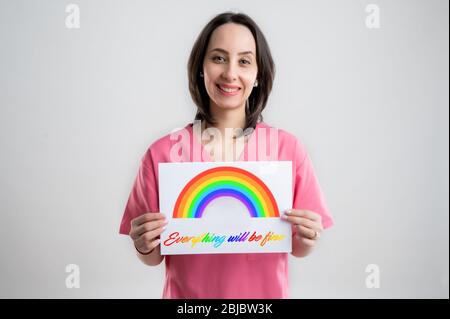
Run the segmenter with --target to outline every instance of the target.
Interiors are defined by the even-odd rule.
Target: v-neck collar
[[[190,123],[186,126],[189,132],[190,138],[192,141],[192,161],[194,158],[194,154],[195,150],[200,149],[200,160],[203,162],[216,162],[210,155],[203,145],[194,134],[193,129],[193,123]],[[249,143],[253,141],[256,137],[257,129],[264,125],[263,121],[256,124],[255,128],[248,139],[244,144],[244,147],[237,161],[233,162],[239,162],[244,161],[246,155],[248,151],[248,147]]]

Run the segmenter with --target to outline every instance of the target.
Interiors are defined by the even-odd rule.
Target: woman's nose
[[[237,79],[237,68],[232,64],[230,63],[226,65],[224,70],[223,73],[223,77],[226,81],[231,82]]]

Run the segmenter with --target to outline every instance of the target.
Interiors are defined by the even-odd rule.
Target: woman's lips
[[[236,86],[228,85],[224,85],[218,84],[216,85],[220,93],[226,96],[233,96],[238,94],[241,89],[240,87]]]

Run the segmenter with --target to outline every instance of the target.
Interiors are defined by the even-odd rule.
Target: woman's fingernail
[[[284,214],[282,214],[281,217],[283,219],[287,219],[287,216]]]
[[[162,230],[164,230],[168,227],[164,226],[163,225]]]

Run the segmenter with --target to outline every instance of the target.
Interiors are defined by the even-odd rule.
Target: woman
[[[223,13],[211,20],[202,31],[193,47],[188,64],[189,84],[190,93],[197,106],[196,120],[201,124],[197,129],[194,124],[188,124],[180,134],[189,136],[181,148],[183,156],[178,155],[179,142],[167,135],[152,144],[144,156],[123,216],[120,233],[130,235],[133,240],[137,255],[144,264],[152,266],[160,264],[164,258],[160,253],[159,237],[167,223],[164,217],[165,212],[159,212],[158,187],[158,163],[181,161],[215,161],[230,160],[264,160],[259,142],[250,152],[249,143],[265,137],[269,147],[274,146],[269,131],[276,132],[277,141],[274,160],[292,161],[293,173],[293,209],[285,213],[282,218],[292,224],[292,256],[303,257],[310,254],[323,229],[331,226],[332,222],[310,160],[305,149],[295,136],[283,130],[272,128],[262,121],[261,113],[265,107],[272,87],[274,75],[274,65],[267,42],[259,28],[251,18],[243,14]],[[163,298],[288,298],[288,253],[262,253],[258,254],[231,254],[177,255],[165,256],[166,276]],[[212,142],[202,138],[208,130],[212,130],[215,137]],[[195,149],[201,149],[200,157],[195,154]],[[231,128],[235,134],[228,134]]]

